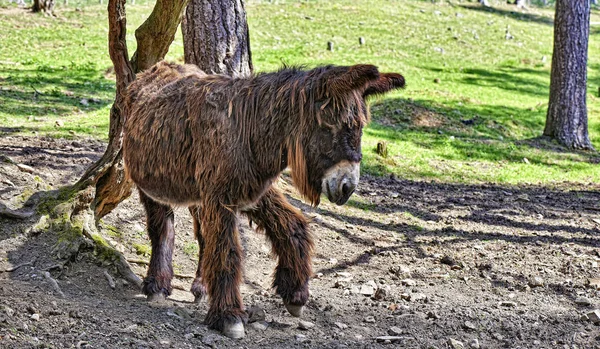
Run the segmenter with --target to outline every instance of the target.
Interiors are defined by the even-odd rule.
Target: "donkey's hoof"
[[[285,304],[285,306],[288,311],[292,316],[297,317],[301,317],[303,314],[305,306],[301,305]]]
[[[152,294],[147,296],[147,298],[148,302],[158,304],[164,303],[166,301],[166,297],[164,293],[160,292],[158,293]]]
[[[222,334],[227,337],[234,339],[239,339],[244,337],[245,335],[244,326],[242,321],[238,321],[234,323],[228,323],[226,322],[223,326]]]

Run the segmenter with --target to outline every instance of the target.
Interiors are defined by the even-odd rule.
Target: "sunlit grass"
[[[552,45],[552,10],[536,8],[523,12],[510,5],[487,10],[474,3],[432,3],[428,1],[255,1],[247,2],[254,67],[260,72],[275,69],[284,64],[303,65],[373,63],[383,71],[395,71],[406,75],[407,89],[372,101],[372,125],[365,130],[363,141],[363,171],[382,175],[393,174],[402,178],[466,182],[545,183],[568,181],[586,183],[600,181],[596,167],[600,160],[595,153],[566,152],[551,142],[535,139],[542,134],[547,106]],[[115,92],[106,40],[108,27],[105,6],[83,1],[57,9],[58,19],[19,11],[5,0],[0,7],[0,89],[0,122],[3,132],[34,133],[65,137],[91,136],[105,139],[108,133],[108,113]],[[593,26],[590,38],[588,96],[590,136],[596,148],[600,148],[600,104],[596,95],[600,78],[600,31]],[[128,6],[128,38],[130,54],[135,50],[134,30],[153,9],[147,1]],[[181,61],[183,49],[179,32],[167,59]],[[388,141],[389,155],[385,160],[373,152],[378,141]],[[592,22],[600,22],[598,11],[593,9]],[[332,42],[335,50],[327,51],[327,42]]]

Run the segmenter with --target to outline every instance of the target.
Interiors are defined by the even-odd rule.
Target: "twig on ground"
[[[24,266],[31,265],[33,264],[33,261],[28,262],[22,263],[10,268],[1,271],[4,272],[11,272],[15,271],[20,268]]]
[[[149,262],[144,260],[138,259],[127,259],[127,262],[135,264],[149,265]]]
[[[34,98],[37,98],[38,95],[42,95],[42,92],[38,91],[31,83],[30,86],[35,92],[34,94]]]
[[[109,274],[107,270],[104,270],[103,273],[107,280],[110,287],[114,290],[116,286],[114,280],[110,274]]]
[[[50,284],[54,290],[55,292],[59,294],[61,298],[65,298],[65,295],[60,288],[57,281],[53,278],[52,277],[49,272],[45,271],[44,274],[45,277]]]
[[[172,285],[172,288],[184,291],[188,291],[190,290],[182,286],[178,285]]]
[[[174,276],[179,278],[194,279],[195,279],[195,275],[185,274],[179,274],[175,273]]]

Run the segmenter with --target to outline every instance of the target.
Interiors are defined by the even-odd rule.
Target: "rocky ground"
[[[290,317],[270,287],[274,264],[265,238],[243,223],[246,260],[243,293],[245,304],[253,313],[244,340],[229,340],[201,324],[207,309],[206,301],[196,305],[188,290],[196,265],[196,250],[188,211],[180,208],[176,213],[175,294],[163,305],[149,305],[137,289],[120,278],[113,268],[94,256],[94,250],[83,250],[76,259],[65,264],[52,253],[57,241],[57,233],[36,228],[40,216],[18,219],[0,216],[0,347],[13,348],[47,347],[58,348],[170,348],[206,347],[281,348],[295,347],[352,348],[392,347],[425,348],[600,348],[600,309],[599,276],[600,191],[597,185],[579,186],[563,183],[551,187],[448,184],[365,177],[350,202],[342,208],[326,203],[315,209],[299,201],[286,176],[278,184],[289,196],[291,201],[313,219],[311,226],[317,242],[310,302],[303,320]],[[61,140],[3,135],[0,139],[0,153],[16,163],[0,162],[0,209],[19,209],[34,192],[56,189],[77,179],[89,164],[101,156],[105,144],[94,140]],[[145,272],[149,250],[142,207],[134,195],[102,221],[103,236],[110,245],[123,252],[141,278]]]

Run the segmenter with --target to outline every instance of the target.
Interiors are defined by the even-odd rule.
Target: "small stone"
[[[336,272],[336,276],[343,278],[352,278],[352,277],[351,273],[347,272]]]
[[[303,342],[307,340],[307,336],[302,334],[296,334],[295,337],[296,341],[301,342]]]
[[[588,299],[584,297],[579,297],[574,300],[575,304],[582,306],[589,306],[591,305],[591,301]]]
[[[544,281],[541,277],[537,277],[537,276],[528,281],[529,286],[533,288],[534,287],[541,287],[544,285]]]
[[[402,334],[403,332],[401,328],[394,326],[388,330],[388,334],[392,336],[398,336]]]
[[[298,326],[299,329],[304,330],[308,330],[314,327],[315,325],[314,323],[307,321],[299,321]]]
[[[439,84],[441,82],[440,78],[435,78],[433,81],[434,83]]]
[[[508,301],[501,301],[500,304],[500,306],[509,307],[516,307],[516,302]]]
[[[475,338],[470,341],[469,342],[469,347],[475,349],[479,349],[480,347],[480,346],[479,342],[477,338]]]
[[[79,310],[70,310],[69,313],[69,317],[74,318],[81,319],[83,317]]]
[[[82,99],[80,100],[80,104],[85,106],[89,106],[89,100],[84,98],[85,99]]]
[[[348,282],[347,281],[343,279],[339,279],[338,281],[337,279],[334,285],[334,288],[346,288],[348,286]]]
[[[340,329],[343,330],[348,328],[348,325],[345,324],[340,322],[335,322],[334,325]]]
[[[359,293],[366,296],[370,296],[374,295],[375,291],[375,290],[372,286],[365,284],[363,284],[360,289]]]
[[[375,293],[373,297],[376,300],[383,300],[387,295],[387,293],[386,289],[382,288],[378,288]]]
[[[452,266],[457,264],[455,260],[451,257],[446,255],[442,257],[440,261],[443,265],[444,264]]]
[[[433,311],[429,311],[428,313],[427,311],[426,317],[429,318],[434,319],[438,319],[440,318],[438,314],[437,313]]]
[[[186,308],[181,307],[177,307],[176,309],[175,307],[174,313],[178,315],[182,318],[186,320],[190,320],[192,319],[192,315],[190,314]]]
[[[476,325],[469,321],[465,321],[465,323],[463,325],[464,328],[467,329],[471,330],[475,330],[477,329]]]
[[[369,323],[375,323],[376,321],[374,317],[372,316],[368,316],[364,318],[364,322]]]
[[[328,42],[327,43],[327,49],[328,51],[332,51],[333,53],[334,49],[334,43],[330,41]]]
[[[592,311],[585,314],[587,316],[588,320],[594,323],[595,324],[599,324],[600,322],[600,310],[598,309],[596,309]]]
[[[263,331],[267,329],[269,325],[270,324],[265,321],[257,321],[249,324],[250,327],[256,330]]]
[[[427,302],[428,298],[424,293],[418,293],[414,294],[409,298],[413,301],[423,301]]]
[[[251,307],[247,310],[248,314],[248,323],[258,322],[259,321],[264,321],[266,317],[266,314],[265,310],[259,307],[255,306],[254,306],[252,307]]]
[[[6,306],[4,306],[4,312],[5,312],[7,316],[12,317],[15,313],[16,312],[12,309]]]
[[[29,173],[33,173],[35,172],[34,168],[31,167],[27,165],[22,164],[18,164],[16,165],[19,170],[23,172]]]
[[[190,339],[194,338],[194,334],[192,333],[186,333],[184,336],[185,339],[188,340],[192,340]]]
[[[359,37],[359,45],[363,45],[365,44],[365,40],[364,37]]]
[[[217,334],[209,334],[205,336],[203,336],[202,341],[203,344],[213,347],[214,345],[216,348],[218,342],[222,342],[223,341],[225,337],[222,336]]]
[[[35,321],[39,321],[40,319],[40,315],[37,313],[33,314],[30,316],[30,320],[31,319]]]
[[[401,341],[405,339],[405,337],[399,336],[378,336],[380,337],[376,337],[376,341],[379,342],[388,343],[392,343]]]
[[[451,348],[456,349],[464,349],[464,344],[461,342],[452,338],[451,337],[448,341],[448,345],[449,344]]]
[[[411,279],[405,279],[401,281],[402,285],[409,286],[416,286],[416,281]]]

